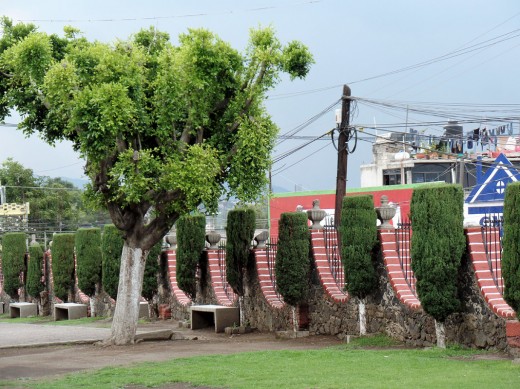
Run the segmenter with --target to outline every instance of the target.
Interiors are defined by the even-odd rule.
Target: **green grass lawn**
[[[193,385],[232,388],[401,388],[515,388],[520,384],[520,366],[512,364],[510,360],[485,360],[473,358],[476,351],[453,348],[445,350],[435,349],[365,349],[375,344],[360,340],[353,344],[320,350],[298,351],[273,351],[187,358],[158,363],[148,363],[121,368],[106,368],[92,372],[69,375],[57,380],[49,380],[16,382],[16,385],[38,388],[120,388],[133,385],[152,387],[178,382],[188,382]]]

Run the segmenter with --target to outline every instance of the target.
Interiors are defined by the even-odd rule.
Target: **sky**
[[[215,0],[182,1],[174,0],[116,0],[110,1],[88,0],[0,0],[0,13],[16,21],[31,22],[47,33],[62,33],[64,25],[72,25],[80,29],[88,39],[109,42],[127,38],[141,29],[152,25],[170,34],[172,42],[176,43],[178,35],[188,29],[201,27],[211,30],[240,51],[247,45],[249,28],[273,25],[281,42],[299,40],[309,47],[316,62],[305,80],[290,81],[286,76],[268,95],[266,106],[282,135],[292,135],[289,139],[281,137],[273,154],[272,183],[275,191],[330,190],[336,186],[337,154],[328,132],[336,127],[334,110],[340,108],[343,85],[348,84],[356,98],[350,123],[360,130],[357,147],[348,159],[347,188],[360,187],[360,164],[372,162],[372,147],[375,137],[391,130],[400,131],[416,126],[426,133],[441,134],[443,122],[465,119],[464,132],[484,122],[491,126],[505,123],[497,106],[520,103],[520,89],[517,82],[520,65],[520,3],[515,0],[482,1],[478,0],[395,0],[391,1],[311,0],[255,0],[251,1]],[[83,178],[83,162],[67,142],[50,147],[35,135],[27,138],[13,126],[20,118],[14,113],[0,127],[0,162],[10,157],[39,175]],[[508,109],[507,116],[514,124],[514,132],[519,133],[520,116]],[[308,143],[323,135],[321,139]]]

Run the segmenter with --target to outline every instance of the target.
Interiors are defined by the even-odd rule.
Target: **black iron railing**
[[[398,223],[395,231],[396,249],[405,280],[409,286],[414,295],[416,295],[416,282],[411,265],[411,245],[412,229],[410,221],[406,221]]]
[[[226,240],[221,240],[218,246],[218,258],[220,274],[224,291],[229,300],[231,301],[235,299],[234,293],[227,281],[226,266]]]
[[[282,299],[281,295],[278,293],[276,285],[275,262],[276,258],[277,244],[277,238],[272,236],[271,236],[266,244],[266,253],[267,263],[270,279],[276,294],[279,299]]]
[[[330,269],[334,279],[338,287],[343,290],[345,286],[345,281],[344,270],[339,249],[338,240],[338,236],[337,231],[334,225],[325,225],[323,229],[324,231],[325,251],[326,249],[327,258]]]
[[[487,214],[483,219],[482,226],[481,228],[484,247],[489,268],[493,277],[495,284],[500,292],[503,293],[504,286],[501,271],[502,245],[503,227],[503,218],[502,214]]]

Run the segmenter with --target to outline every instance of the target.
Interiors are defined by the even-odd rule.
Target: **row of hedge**
[[[57,297],[67,302],[74,293],[75,279],[77,275],[79,289],[88,296],[94,296],[101,288],[112,297],[116,299],[118,286],[121,254],[124,242],[120,233],[114,225],[105,225],[102,234],[100,228],[90,228],[80,229],[75,233],[58,233],[53,236],[52,253],[53,293]],[[42,281],[44,253],[42,247],[37,243],[30,244],[28,256],[26,250],[26,233],[6,233],[2,239],[2,270],[4,277],[4,290],[13,299],[19,299],[18,290],[25,287],[28,295],[37,299],[46,287]],[[159,257],[161,250],[161,241],[153,247],[148,256],[143,283],[143,295],[147,300],[151,300],[158,290]],[[25,284],[21,281],[26,278]],[[74,262],[75,255],[77,263]]]

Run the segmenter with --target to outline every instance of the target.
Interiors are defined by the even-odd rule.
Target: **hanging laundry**
[[[513,124],[512,122],[508,124],[508,135],[512,135],[513,131]]]
[[[480,128],[478,128],[473,130],[473,138],[471,138],[475,141],[478,141],[480,138]]]

